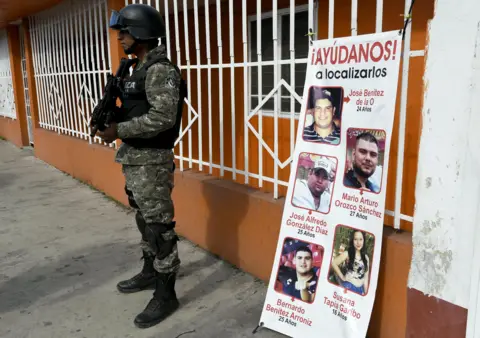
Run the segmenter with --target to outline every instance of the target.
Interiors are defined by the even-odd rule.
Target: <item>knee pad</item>
[[[135,216],[136,223],[139,230],[142,235],[142,238],[145,242],[146,240],[145,232],[146,224],[146,223],[140,211],[137,211],[136,215]]]
[[[145,230],[146,239],[156,256],[159,260],[163,259],[172,253],[174,247],[178,240],[178,237],[176,236],[169,240],[164,240],[163,235],[161,235],[174,228],[174,222],[173,225],[159,224],[150,224],[146,225]]]

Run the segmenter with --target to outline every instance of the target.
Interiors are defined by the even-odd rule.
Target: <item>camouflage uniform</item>
[[[125,188],[131,206],[137,209],[137,224],[142,234],[141,248],[154,255],[155,251],[148,243],[145,234],[145,230],[142,233],[142,222],[144,230],[146,225],[170,224],[174,217],[174,207],[171,195],[174,184],[174,155],[172,149],[136,148],[123,142],[117,151],[116,162],[121,163],[126,182]],[[146,96],[152,108],[145,114],[126,122],[118,123],[117,131],[119,139],[134,138],[150,138],[165,130],[172,128],[175,123],[179,96],[180,76],[173,65],[167,63],[159,62],[148,68],[145,86]],[[179,255],[176,242],[167,256],[157,254],[154,263],[155,270],[161,273],[176,273],[180,265]],[[158,54],[166,55],[165,47],[161,45],[148,53],[142,62],[137,65],[134,71],[140,70],[144,64]],[[176,238],[175,230],[171,229],[162,233],[162,237],[166,241]]]

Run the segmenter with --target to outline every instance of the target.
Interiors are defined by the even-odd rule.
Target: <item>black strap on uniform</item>
[[[182,77],[181,73],[178,67],[174,64],[164,55],[159,55],[161,56],[157,56],[151,59],[144,64],[144,66],[146,70],[154,64],[159,62],[168,64],[174,67],[179,75],[181,77]]]
[[[154,64],[159,62],[168,64],[174,67],[180,77],[181,80],[179,89],[180,93],[180,101],[183,102],[184,98],[188,96],[187,90],[187,86],[186,82],[183,78],[180,69],[168,59],[165,55],[159,55],[161,56],[157,56],[147,61],[144,65],[146,71]],[[179,113],[181,114],[180,110]]]

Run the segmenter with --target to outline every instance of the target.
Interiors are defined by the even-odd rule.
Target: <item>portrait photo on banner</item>
[[[284,239],[277,276],[274,288],[278,292],[308,303],[313,303],[318,285],[318,279],[320,274],[322,262],[324,254],[324,248],[320,245],[288,237]]]
[[[338,225],[336,229],[335,234],[332,252],[331,264],[328,275],[328,279],[330,283],[354,293],[364,296],[368,293],[375,239],[374,235],[370,233],[346,226]]]
[[[313,86],[309,88],[307,102],[307,109],[305,117],[303,135],[303,141],[326,144],[338,146],[340,144],[341,136],[341,126],[344,91],[342,87],[323,87]]]
[[[348,188],[357,189],[378,194],[382,188],[382,182],[384,162],[384,155],[386,139],[386,133],[382,130],[367,129],[349,128],[346,133],[346,160],[343,181],[344,186]]]
[[[307,153],[300,153],[298,161],[296,176],[291,202],[293,206],[326,214],[330,212],[331,202],[335,182],[338,160],[334,157],[326,156],[317,154]]]

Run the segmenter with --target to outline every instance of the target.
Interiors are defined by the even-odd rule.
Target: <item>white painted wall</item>
[[[419,163],[416,187],[416,208],[414,216],[413,237],[413,259],[409,279],[409,286],[429,295],[437,297],[467,309],[469,304],[471,279],[480,267],[480,255],[474,259],[474,246],[480,251],[480,241],[475,243],[476,231],[480,226],[480,59],[480,0],[442,0],[436,2],[435,14],[430,26],[428,53],[424,78],[426,87],[423,111],[423,127],[419,155]]]
[[[15,100],[13,92],[13,86],[10,61],[9,54],[9,48],[8,44],[7,31],[4,29],[0,29],[0,116],[7,117],[14,119],[16,118],[15,104]]]

